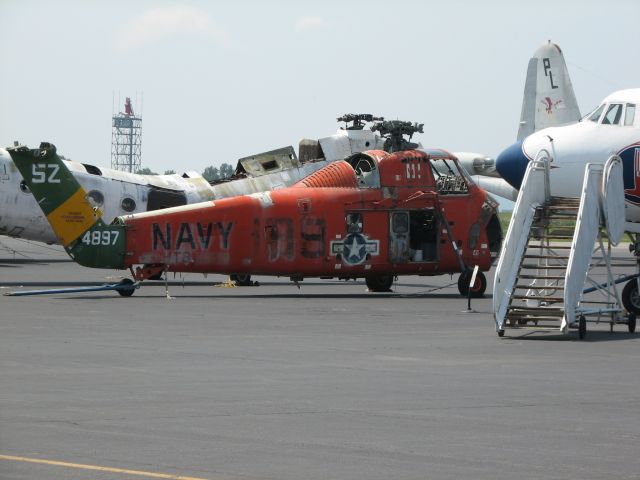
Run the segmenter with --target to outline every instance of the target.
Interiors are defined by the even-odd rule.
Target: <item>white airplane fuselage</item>
[[[207,181],[196,173],[186,174],[187,178],[177,175],[139,175],[66,161],[68,167],[88,193],[94,205],[102,209],[104,218],[109,221],[117,216],[164,207],[210,200],[214,198],[214,191]],[[0,148],[0,234],[49,243],[58,242],[54,234],[31,193],[24,184],[22,177],[5,149]]]
[[[625,213],[627,231],[640,232],[640,89],[631,89],[616,92],[605,98],[600,107],[579,122],[565,126],[545,128],[534,133],[503,151],[496,160],[496,169],[505,180],[515,188],[519,189],[529,162],[536,157],[541,150],[545,149],[551,158],[551,194],[557,196],[576,197],[580,195],[585,167],[588,163],[605,163],[609,157],[617,154],[622,158],[625,194]]]

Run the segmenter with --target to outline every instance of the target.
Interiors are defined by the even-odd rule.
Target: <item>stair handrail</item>
[[[611,244],[615,247],[621,241],[625,230],[625,216],[620,213],[625,211],[624,183],[623,174],[623,165],[621,157],[617,155],[611,155],[605,163],[601,189],[602,201],[602,208],[603,222],[606,228],[608,238]]]
[[[582,299],[584,287],[593,254],[593,246],[598,237],[601,223],[601,189],[603,173],[603,164],[588,163],[585,167],[585,173],[581,192],[580,203],[565,276],[564,305],[564,314],[560,329],[566,333],[567,329],[576,322],[576,310]]]
[[[538,152],[534,158],[533,162],[538,166],[540,166],[544,169],[545,173],[544,189],[545,195],[545,199],[547,202],[550,198],[550,163],[554,160],[550,153],[546,148],[541,148]]]
[[[508,229],[504,239],[495,272],[493,292],[493,307],[496,332],[502,330],[511,296],[522,257],[526,248],[526,243],[535,213],[535,209],[550,199],[549,165],[551,157],[547,149],[541,149],[528,165],[521,185]]]

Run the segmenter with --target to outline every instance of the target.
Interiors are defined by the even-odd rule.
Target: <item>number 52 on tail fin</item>
[[[102,212],[97,208],[93,207],[87,197],[87,193],[77,181],[57,154],[55,146],[48,143],[42,143],[38,149],[28,149],[25,145],[7,149],[10,155],[51,225],[56,235],[67,252],[74,260],[84,266],[103,268],[123,268],[126,242],[124,226],[116,224],[106,225],[101,218]]]

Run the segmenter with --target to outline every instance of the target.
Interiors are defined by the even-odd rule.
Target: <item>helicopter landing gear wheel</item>
[[[252,285],[251,276],[250,274],[233,274],[231,275],[230,276],[230,280],[235,283],[236,286],[250,286]]]
[[[369,290],[373,292],[389,292],[393,283],[394,277],[393,275],[378,275],[374,276],[370,276],[365,278],[366,284]]]
[[[634,333],[636,329],[636,314],[634,313],[630,313],[628,318],[627,327],[628,325],[628,330],[630,333]]]
[[[487,285],[486,277],[482,272],[478,272],[474,284],[471,288],[470,294],[471,298],[481,298],[485,293]],[[460,295],[466,297],[469,292],[469,285],[472,274],[472,270],[468,270],[461,273],[458,279],[458,287]]]
[[[586,336],[587,329],[586,324],[586,320],[585,318],[582,314],[579,319],[578,336],[580,340],[583,340]]]
[[[128,297],[132,296],[135,291],[135,287],[133,285],[134,282],[130,279],[128,278],[124,278],[117,284],[125,287],[123,288],[117,289],[118,294],[123,297]]]
[[[622,302],[625,309],[631,313],[640,314],[640,295],[638,291],[637,283],[637,279],[634,278],[627,282],[622,291]]]

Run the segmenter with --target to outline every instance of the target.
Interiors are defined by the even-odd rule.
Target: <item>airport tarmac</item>
[[[170,283],[168,299],[163,284],[142,287],[129,299],[110,292],[27,297],[0,297],[0,478],[7,480],[46,478],[55,480],[160,478],[231,479],[619,479],[640,478],[640,334],[630,334],[623,324],[610,333],[608,324],[590,325],[586,339],[541,333],[514,334],[500,339],[494,331],[490,297],[471,301],[475,313],[463,313],[467,302],[457,294],[456,277],[401,277],[392,294],[368,294],[363,281],[304,280],[299,289],[288,280],[259,277],[260,286],[237,288],[213,286],[225,277],[189,276],[183,288],[180,277]],[[58,248],[27,244],[2,237],[0,258],[0,292],[51,285],[110,281],[122,273],[81,268],[69,262]]]

